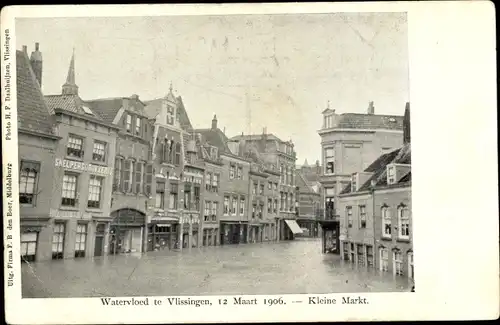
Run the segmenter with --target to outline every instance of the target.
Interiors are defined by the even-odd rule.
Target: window
[[[253,204],[252,207],[252,218],[255,218],[256,216],[256,204]]]
[[[21,245],[21,261],[26,262],[34,262],[36,259],[37,242],[38,238],[38,233],[36,232],[23,232],[25,233],[21,233],[21,239],[20,237]]]
[[[184,209],[192,210],[191,193],[191,185],[189,184],[185,184],[184,187]]]
[[[208,172],[207,172],[205,176],[205,187],[207,191],[209,191],[211,190],[212,182],[212,173]]]
[[[324,119],[324,128],[332,128],[333,126],[333,116],[331,115],[327,116],[325,116]]]
[[[36,192],[38,176],[40,168],[40,163],[21,161],[21,168],[19,176],[19,203],[24,204],[29,204],[34,205],[35,201]]]
[[[262,195],[264,194],[264,184],[260,184],[259,189],[259,194]]]
[[[365,245],[359,244],[357,246],[357,254],[358,260],[357,262],[359,266],[364,266],[365,264],[364,246]]]
[[[94,141],[93,148],[93,153],[92,158],[94,161],[105,162],[106,160],[106,143],[104,142],[98,141]]]
[[[334,148],[328,148],[326,149],[325,150],[325,174],[333,174],[335,171],[335,165]]]
[[[213,203],[212,201],[212,221],[216,221],[217,217],[218,209],[218,202],[214,201]]]
[[[395,275],[404,275],[403,266],[402,253],[398,250],[393,252],[393,271]]]
[[[274,183],[274,190],[277,191],[278,187],[278,183]]]
[[[204,220],[206,221],[210,221],[211,211],[211,202],[209,201],[205,201],[204,210]]]
[[[81,257],[85,257],[85,249],[87,233],[87,225],[85,224],[77,224],[76,238],[75,241],[75,258]]]
[[[272,199],[269,198],[267,201],[267,209],[268,213],[272,213]]]
[[[78,137],[71,135],[70,135],[68,139],[67,150],[67,156],[69,157],[78,158],[82,159],[84,155],[83,146],[83,138]]]
[[[118,156],[115,160],[114,172],[113,179],[113,191],[117,191],[122,189],[122,184],[123,177],[122,179],[123,165],[123,159],[119,157]]]
[[[407,256],[408,260],[408,277],[412,279],[414,278],[414,269],[413,256],[413,252],[408,252]]]
[[[274,201],[273,212],[276,214],[277,213],[278,199],[275,199]]]
[[[64,248],[65,228],[65,224],[61,222],[59,223],[55,223],[54,226],[52,242],[52,259],[63,259],[64,257]]]
[[[176,210],[178,207],[178,184],[171,184],[170,186],[169,205],[169,209],[171,209]]]
[[[123,183],[123,191],[127,193],[132,191],[132,184],[133,166],[133,162],[130,160],[125,160],[124,163]]]
[[[234,196],[231,201],[231,213],[232,215],[236,215],[237,206],[238,198],[237,196]]]
[[[135,134],[136,136],[140,136],[141,132],[141,121],[142,121],[140,117],[136,117],[135,122]]]
[[[284,176],[284,166],[282,165],[280,165],[280,183],[283,183],[284,178],[283,174]]]
[[[258,184],[257,182],[253,182],[252,193],[252,194],[256,195],[257,193]]]
[[[126,131],[130,133],[132,128],[132,116],[129,114],[127,114],[126,119]]]
[[[200,209],[200,187],[195,185],[194,188],[194,209],[197,211],[201,210]]]
[[[390,238],[391,236],[391,231],[392,227],[391,216],[390,211],[387,206],[383,206],[385,207],[382,207],[382,225],[383,231],[382,233],[383,237],[387,237]]]
[[[235,166],[231,164],[230,167],[230,173],[229,175],[230,179],[234,179],[235,177]]]
[[[77,196],[77,180],[78,176],[76,174],[66,173],[65,173],[63,177],[62,196],[62,200],[61,204],[64,206],[76,206]]]
[[[357,190],[357,184],[356,180],[357,178],[357,174],[353,174],[352,176],[351,174],[351,192],[356,192]]]
[[[238,166],[237,171],[237,177],[238,179],[242,179],[243,177],[243,168],[240,166]]]
[[[96,176],[94,175],[90,175],[89,182],[88,204],[89,209],[90,208],[100,208],[101,195],[102,193],[103,177]]]
[[[168,105],[167,108],[167,124],[172,125],[174,125],[175,117],[175,108],[172,106]]]
[[[240,198],[240,215],[244,215],[245,207],[245,198],[241,197],[243,198]]]
[[[362,228],[366,228],[366,206],[362,205],[360,205],[359,208],[359,220],[360,222],[359,227]]]
[[[348,243],[347,241],[343,243],[343,259],[345,260],[349,260],[349,241]]]
[[[164,209],[165,189],[165,183],[163,182],[157,182],[156,185],[156,191],[155,204],[155,208],[160,209]]]
[[[228,215],[229,213],[229,196],[225,196],[224,199],[224,215]]]
[[[181,151],[181,145],[180,143],[176,143],[175,149],[176,147],[175,160],[175,165],[180,165]]]
[[[388,272],[388,252],[387,248],[380,248],[380,271]]]
[[[347,221],[349,229],[350,228],[352,228],[353,222],[352,207],[348,206],[347,208],[346,206]]]
[[[216,147],[211,147],[210,152],[211,159],[216,160],[218,155],[218,151]]]
[[[140,162],[137,162],[135,168],[135,193],[139,194],[139,193],[143,192],[143,183],[144,167],[144,163]]]
[[[219,174],[214,174],[213,177],[212,188],[213,192],[218,192],[219,182]]]
[[[409,209],[406,207],[402,206],[398,208],[398,220],[399,238],[405,239],[409,239],[410,232],[410,228]]]
[[[285,197],[283,192],[280,192],[280,211],[283,211],[285,203]]]
[[[271,190],[272,190],[272,182],[268,182],[268,189]]]
[[[145,175],[144,180],[145,180],[143,185],[144,187],[144,194],[148,196],[150,196],[152,191],[153,170],[153,166],[149,164],[145,166]]]
[[[389,185],[395,183],[395,175],[394,166],[388,166],[387,169],[387,182]]]

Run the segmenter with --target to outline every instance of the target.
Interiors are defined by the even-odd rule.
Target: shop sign
[[[63,159],[55,158],[55,167],[61,167],[69,169],[97,174],[108,176],[112,175],[112,169],[108,167],[98,165],[94,165],[89,163],[84,163],[82,162]]]
[[[50,217],[56,219],[83,219],[87,220],[91,219],[91,214],[86,212],[78,211],[70,211],[54,209],[50,209]]]

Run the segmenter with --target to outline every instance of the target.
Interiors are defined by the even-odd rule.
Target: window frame
[[[36,202],[38,189],[40,172],[41,168],[41,163],[39,162],[25,160],[21,160],[20,164],[19,179],[19,201],[20,205],[25,206],[36,206]],[[32,193],[22,192],[23,186],[24,184],[24,190],[28,191],[27,190],[29,184],[32,188]],[[21,199],[25,197],[29,198],[29,202],[21,202]],[[30,177],[30,172],[34,172],[34,177]],[[27,171],[27,174],[23,176],[23,171]],[[30,181],[30,179],[33,179],[32,185]],[[23,177],[26,180],[23,183]],[[26,166],[26,168],[22,167]],[[31,195],[31,197],[28,196]]]
[[[325,164],[324,171],[325,175],[328,175],[335,174],[335,148],[333,147],[325,147],[327,148],[324,148],[325,161],[324,159]],[[331,149],[331,155],[328,154]]]
[[[79,184],[79,178],[80,174],[73,172],[65,171],[63,175],[63,179],[61,191],[61,206],[68,207],[77,207],[78,203],[78,198],[79,190],[78,192]],[[75,179],[74,185],[74,189],[71,193],[73,194],[74,198],[65,196],[65,192],[70,193],[68,189],[65,190],[65,179],[66,175],[68,177],[74,177]],[[74,200],[73,204],[67,204],[64,202],[69,202],[64,200]]]
[[[51,244],[52,259],[64,259],[65,246],[66,234],[66,222],[60,221],[56,221],[53,226],[53,233],[52,237]],[[54,244],[56,244],[56,251],[54,251]],[[62,228],[62,231],[57,231],[55,230],[59,230],[59,228]],[[57,236],[57,240],[55,243],[54,240]]]
[[[87,208],[96,209],[101,209],[101,205],[103,200],[103,195],[104,177],[92,174],[89,175],[88,191]],[[92,184],[92,180],[96,180],[99,181],[98,194],[98,201],[92,200],[91,199],[91,195],[95,195],[96,193],[91,191],[91,187],[95,187],[97,186]],[[91,202],[98,202],[96,203],[98,204],[94,203],[91,206]]]
[[[86,250],[88,235],[88,224],[86,223],[77,223],[76,235],[75,240],[75,244],[74,257],[77,258],[84,258],[86,254]],[[85,231],[83,232],[80,231],[80,226],[83,226]],[[82,247],[82,234],[83,236],[83,250],[81,249]],[[76,248],[78,247],[79,249]]]
[[[409,214],[410,212],[408,207],[404,205],[400,205],[397,210],[398,216],[398,238],[400,239],[409,240],[410,236],[410,216]],[[406,212],[407,214],[406,219],[405,217],[406,223],[403,223],[403,213]],[[406,234],[403,233],[403,230],[406,230]]]
[[[84,159],[85,150],[85,138],[81,136],[73,134],[69,134],[68,139],[66,145],[66,151],[65,153],[66,157],[73,159],[82,160]],[[73,140],[81,141],[79,149],[75,148],[76,144]],[[79,153],[70,154],[70,150],[74,151]]]
[[[388,239],[392,238],[392,219],[391,212],[388,206],[384,204],[381,208],[382,229],[382,237]],[[390,231],[387,233],[386,229]]]
[[[92,154],[92,161],[104,163],[106,163],[107,159],[107,149],[108,147],[106,142],[99,140],[95,140],[93,141]],[[96,153],[96,145],[101,145],[103,146],[102,151],[102,159],[96,159],[96,155],[99,155],[99,153]],[[98,151],[101,149],[97,149]]]
[[[353,226],[353,207],[351,206],[347,206],[346,209],[347,222],[348,228],[352,228]]]
[[[360,205],[358,206],[359,220],[359,228],[363,229],[366,228],[366,205]]]

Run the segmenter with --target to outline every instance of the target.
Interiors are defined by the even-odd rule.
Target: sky
[[[195,16],[120,17],[104,18],[25,18],[16,20],[16,47],[19,51],[27,44],[29,53],[34,50],[35,42],[39,42],[43,58],[42,90],[45,95],[59,94],[66,77],[72,52],[75,51],[76,82],[79,87],[79,96],[86,100],[111,97],[123,97],[137,94],[142,101],[158,98],[167,95],[171,82],[175,93],[181,96],[194,128],[210,128],[212,117],[217,114],[218,125],[229,137],[241,134],[261,134],[264,128],[284,141],[293,140],[297,154],[297,164],[302,164],[305,158],[312,164],[321,157],[320,137],[317,132],[322,126],[322,111],[328,106],[338,112],[366,113],[369,101],[374,101],[376,114],[402,115],[409,95],[407,18],[405,13],[332,13],[328,14]]]

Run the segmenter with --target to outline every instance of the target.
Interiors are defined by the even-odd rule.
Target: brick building
[[[217,117],[215,115],[210,129],[197,129],[194,131],[198,136],[201,145],[208,154],[209,159],[205,158],[208,166],[205,177],[209,177],[208,174],[212,169],[212,184],[216,183],[216,187],[219,195],[223,201],[215,201],[213,194],[206,198],[204,210],[211,211],[208,207],[209,202],[212,210],[211,216],[215,212],[220,225],[219,228],[219,235],[214,243],[219,245],[246,243],[248,239],[249,227],[249,214],[248,210],[249,190],[249,179],[250,161],[237,154],[231,152],[228,146],[228,138],[218,127]],[[214,227],[207,221],[206,228],[212,235]],[[214,209],[213,202],[218,202],[215,208],[221,207],[220,211]],[[220,190],[217,184],[220,182]],[[208,240],[213,241],[212,236]],[[212,197],[211,202],[208,197]]]
[[[388,153],[384,153],[362,172],[352,173],[350,184],[340,193],[338,208],[340,216],[340,234],[342,258],[358,265],[367,265],[397,275],[406,275],[410,278],[414,277],[413,260],[411,198],[411,147],[410,140],[409,103],[405,108],[404,128],[404,142],[403,146]]]
[[[318,237],[318,229],[317,220],[320,216],[322,203],[321,199],[320,188],[311,184],[306,178],[303,168],[296,170],[296,183],[298,191],[298,209],[297,222],[303,231],[302,236],[313,237]]]
[[[374,105],[371,101],[366,114],[348,113],[338,114],[328,107],[323,112],[323,127],[318,132],[321,138],[323,170],[320,179],[323,192],[325,212],[324,219],[321,223],[323,229],[330,229],[323,235],[331,237],[328,241],[332,245],[329,249],[335,253],[340,253],[339,236],[339,223],[336,205],[340,191],[351,182],[351,174],[365,169],[382,153],[389,152],[401,146],[403,142],[403,116],[376,115]]]
[[[37,42],[36,49],[31,56],[31,63],[27,51],[27,47],[23,45],[23,51],[16,51],[16,69],[18,133],[19,175],[20,232],[21,250],[21,261],[35,261],[48,260],[52,258],[52,244],[53,222],[50,215],[52,200],[52,182],[54,178],[54,163],[57,149],[61,137],[54,133],[54,116],[45,102],[41,89],[41,64],[42,58]]]
[[[270,166],[277,166],[277,171],[279,170],[280,177],[278,182],[279,202],[279,210],[276,229],[278,236],[278,240],[286,240],[293,239],[294,235],[302,232],[296,221],[296,198],[295,175],[295,169],[296,155],[292,141],[283,141],[272,134],[268,134],[266,129],[264,128],[262,135],[241,135],[230,138],[232,142],[243,143],[246,145],[252,145],[258,153],[261,161]]]
[[[54,171],[52,187],[51,217],[53,221],[52,240],[52,259],[99,256],[107,254],[108,231],[110,226],[111,192],[113,181],[113,173],[116,141],[117,127],[107,122],[96,111],[91,108],[79,97],[78,90],[75,80],[75,60],[74,53],[71,58],[66,81],[63,85],[61,94],[45,96],[45,100],[55,119],[54,129],[56,134],[61,137],[57,148],[53,165]]]

